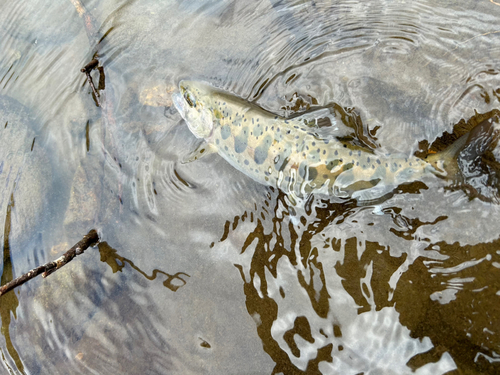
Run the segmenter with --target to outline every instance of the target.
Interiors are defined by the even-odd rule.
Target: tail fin
[[[425,159],[434,167],[437,175],[454,181],[472,197],[476,196],[488,200],[492,200],[491,194],[496,195],[495,201],[498,201],[498,192],[500,185],[500,163],[495,160],[491,160],[493,154],[491,150],[495,149],[500,138],[500,119],[498,115],[494,115],[478,124],[467,133],[463,135],[445,149],[437,153],[428,155]],[[492,193],[492,189],[496,191]]]
[[[458,175],[460,170],[458,162],[458,157],[460,153],[466,145],[470,134],[464,134],[453,143],[442,151],[432,154],[427,155],[425,158],[426,161],[433,166],[435,170],[435,174],[441,177],[449,178],[453,178],[454,176]]]

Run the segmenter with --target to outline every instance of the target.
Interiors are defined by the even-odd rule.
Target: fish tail
[[[458,180],[468,179],[471,175],[485,172],[484,167],[485,163],[484,159],[486,152],[496,146],[500,137],[500,119],[499,115],[495,115],[478,124],[467,133],[463,135],[442,151],[433,154],[429,154],[425,159],[434,169],[434,173],[439,176],[447,179]]]

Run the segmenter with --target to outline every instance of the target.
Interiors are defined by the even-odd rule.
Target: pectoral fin
[[[181,162],[182,164],[186,164],[200,159],[206,155],[212,154],[213,153],[217,153],[217,148],[213,145],[209,144],[205,142],[201,142],[195,150],[182,159]]]

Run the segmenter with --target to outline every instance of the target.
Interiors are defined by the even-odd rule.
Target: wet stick
[[[90,72],[98,66],[99,62],[97,59],[94,59],[90,62],[83,68],[81,70],[82,73],[85,73],[87,80],[91,88],[95,98],[97,106],[101,108],[101,105],[99,99],[100,96],[94,85]]]
[[[44,278],[57,270],[72,260],[78,255],[82,254],[87,248],[98,243],[99,239],[97,232],[93,229],[83,237],[83,239],[76,244],[69,250],[56,260],[35,268],[23,275],[15,279],[0,287],[0,297],[6,293],[30,280],[31,279],[41,274]]]

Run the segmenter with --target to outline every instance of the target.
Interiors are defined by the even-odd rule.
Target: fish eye
[[[187,91],[184,93],[184,97],[188,104],[192,107],[196,107],[196,101],[193,96],[188,92]]]

